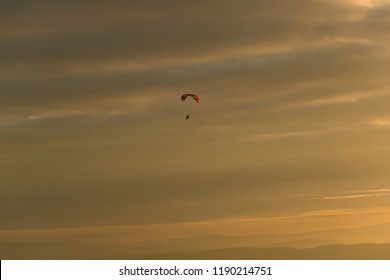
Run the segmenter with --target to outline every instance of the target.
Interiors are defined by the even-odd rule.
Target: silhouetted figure
[[[186,120],[189,119],[190,115],[188,113],[186,116]]]

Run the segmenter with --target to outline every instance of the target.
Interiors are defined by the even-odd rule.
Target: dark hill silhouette
[[[319,252],[326,253],[324,245],[358,243],[390,243],[390,223],[368,227],[351,229],[345,229],[277,235],[230,236],[203,233],[188,237],[174,239],[156,240],[138,243],[92,243],[84,241],[58,242],[53,241],[19,242],[0,241],[0,259],[139,259],[149,255],[164,258],[170,255],[180,257],[197,252],[203,252],[207,255],[220,250],[238,250],[239,255],[251,252],[253,247],[257,253],[262,252],[267,256],[276,255],[283,259],[293,258],[306,254],[313,254],[321,258]],[[343,251],[336,255],[335,253],[329,254],[335,257],[342,256]],[[256,251],[263,247],[264,251]],[[323,246],[313,250],[308,249]],[[373,248],[374,244],[366,249]],[[378,255],[374,250],[373,255]],[[380,258],[383,255],[378,253]]]
[[[235,248],[283,247],[300,248],[312,248],[324,245],[336,244],[345,243],[343,244],[354,243],[386,243],[390,242],[390,223],[383,224],[361,228],[328,230],[328,231],[305,232],[292,234],[272,235],[233,236],[227,236],[203,233],[185,238],[162,240],[157,240],[140,244],[132,249],[133,257],[135,253],[140,257],[152,254],[160,254],[172,252],[176,252],[187,253],[197,251],[203,251],[216,249]],[[121,257],[124,258],[131,257],[127,253]]]
[[[230,260],[257,260],[261,259],[272,260],[390,260],[390,244],[353,244],[349,245],[328,245],[315,248],[304,248],[300,249],[286,248],[235,248],[212,250],[188,253],[178,253],[155,255],[146,256],[142,259],[175,260]]]
[[[299,239],[301,240],[296,240],[284,242],[274,243],[263,246],[261,247],[266,247],[268,248],[275,247],[279,247],[300,248],[314,248],[320,246],[334,244],[340,244],[341,242],[337,240],[333,239]]]

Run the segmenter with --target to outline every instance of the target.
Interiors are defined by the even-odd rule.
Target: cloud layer
[[[388,79],[390,71],[390,8],[385,1],[286,1],[226,1],[216,0],[199,3],[194,1],[93,1],[37,1],[3,1],[0,5],[0,111],[0,175],[2,179],[0,193],[0,229],[26,229],[188,223],[249,217],[265,218],[336,209],[390,207],[387,195],[365,192],[369,186],[388,190],[390,101]],[[184,92],[198,93],[202,100],[199,106],[181,103],[180,96]],[[189,122],[183,119],[187,112],[192,113]],[[352,195],[351,190],[362,191]]]

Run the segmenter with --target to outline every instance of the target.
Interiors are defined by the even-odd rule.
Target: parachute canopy
[[[185,101],[187,97],[191,97],[198,103],[200,103],[200,100],[198,96],[194,94],[184,94],[181,96],[181,100],[184,101]]]

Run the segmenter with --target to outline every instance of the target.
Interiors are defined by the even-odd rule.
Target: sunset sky
[[[79,240],[112,242],[181,237],[203,232],[233,235],[280,233],[359,227],[390,222],[390,1],[350,0],[216,0],[205,1],[159,0],[119,1],[47,0],[1,0],[0,8],[0,241],[31,240]],[[200,104],[179,98],[184,93],[195,93],[201,98]],[[192,118],[184,120],[189,111]]]

